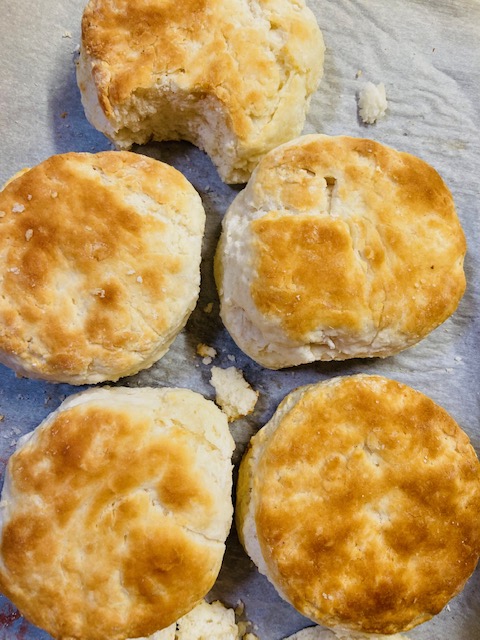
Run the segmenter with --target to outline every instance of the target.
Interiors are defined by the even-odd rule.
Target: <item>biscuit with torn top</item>
[[[223,181],[231,183],[246,182],[257,162],[267,151],[301,133],[311,96],[317,87],[323,72],[324,43],[314,15],[301,0],[184,0],[179,3],[172,0],[90,0],[83,14],[81,46],[77,77],[87,118],[120,148],[130,148],[134,143],[143,144],[151,140],[187,140],[206,151],[216,166]]]

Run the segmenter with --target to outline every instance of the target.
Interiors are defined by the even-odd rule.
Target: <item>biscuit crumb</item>
[[[5,416],[1,414],[0,415],[0,422],[3,421]]]
[[[17,275],[20,274],[20,269],[17,267],[12,267],[7,269],[7,272],[13,273]]]
[[[94,289],[93,294],[93,295],[97,296],[101,298],[105,298],[105,294],[106,294],[105,290],[101,288]]]
[[[359,93],[359,114],[362,120],[366,124],[373,124],[379,119],[384,117],[388,104],[386,97],[385,87],[383,83],[375,85],[371,82],[367,82]]]
[[[127,271],[127,275],[132,275],[136,273],[135,269],[130,269]]]
[[[17,203],[12,207],[12,212],[15,213],[20,213],[24,211],[25,210],[25,206],[23,204]]]
[[[211,371],[211,377],[210,382],[215,389],[216,393],[216,402],[224,412],[230,422],[252,413],[258,399],[259,393],[253,389],[244,378],[241,371],[232,366],[226,369],[214,366]]]
[[[358,78],[362,76],[363,72],[360,68],[359,71],[358,69],[355,75],[356,78]]]
[[[203,357],[202,361],[205,366],[211,364],[213,358],[217,356],[217,352],[214,348],[202,343],[199,343],[196,348],[196,351],[199,356]]]
[[[204,313],[209,314],[212,312],[213,306],[213,302],[209,302],[203,309]]]
[[[213,358],[217,356],[217,352],[214,348],[203,343],[199,343],[198,345],[197,343],[196,351],[199,356],[204,357],[209,357]]]
[[[229,354],[228,353],[227,358],[228,360],[235,363],[236,359],[235,355]]]
[[[175,640],[236,640],[240,637],[238,627],[236,623],[233,609],[227,608],[220,602],[216,601],[210,604],[205,601],[203,601],[190,612],[178,620],[176,624],[177,630],[175,636]]]
[[[245,605],[243,601],[239,600],[234,610],[236,616],[240,616],[244,613],[245,607]]]
[[[32,194],[28,194],[27,196],[27,200],[30,201],[32,200]]]
[[[141,275],[139,275],[138,277],[137,275],[136,281],[139,283],[143,283],[143,279]]]
[[[54,191],[52,192],[50,193],[52,194],[50,194],[53,199],[57,198],[58,196],[58,192]]]
[[[72,32],[68,30],[65,30],[63,34],[62,33],[62,38],[72,38]]]
[[[26,230],[25,234],[25,238],[27,242],[30,241],[33,236],[33,229],[30,228]]]

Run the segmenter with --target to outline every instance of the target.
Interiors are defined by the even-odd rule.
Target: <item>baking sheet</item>
[[[466,233],[469,250],[466,261],[468,289],[455,315],[417,346],[386,360],[358,360],[342,363],[321,363],[275,372],[263,370],[238,350],[218,318],[218,300],[213,282],[212,259],[224,212],[240,189],[222,184],[207,156],[187,143],[150,144],[135,150],[169,163],[181,170],[201,194],[208,218],[203,251],[202,286],[199,303],[189,322],[166,356],[151,369],[119,383],[130,386],[160,385],[189,387],[213,399],[215,390],[209,385],[210,369],[194,352],[199,341],[212,346],[219,352],[212,365],[231,367],[231,355],[261,396],[254,414],[231,425],[237,444],[236,463],[250,436],[267,421],[284,395],[297,386],[339,375],[358,373],[379,373],[413,386],[444,406],[468,433],[480,454],[480,365],[478,360],[480,279],[479,236],[480,116],[480,3],[476,0],[309,0],[326,40],[325,77],[314,99],[304,132],[365,136],[420,156],[437,168],[451,189]],[[113,146],[85,120],[75,80],[74,61],[77,51],[83,0],[52,1],[0,0],[0,137],[1,141],[0,174],[1,183],[22,167],[34,165],[52,154],[70,151],[102,151]],[[211,596],[231,605],[243,600],[246,614],[261,640],[278,640],[310,624],[281,599],[244,554],[232,530],[223,567]],[[81,389],[16,378],[9,369],[0,366],[0,467],[1,472],[20,435],[33,428],[69,394]],[[478,568],[464,590],[441,614],[408,634],[413,640],[472,640],[480,638],[480,572]],[[385,83],[389,105],[386,118],[372,126],[365,126],[357,118],[357,94],[366,80]],[[6,599],[0,597],[0,639],[49,639],[47,634],[29,625]],[[214,303],[211,315],[202,311],[209,301]]]

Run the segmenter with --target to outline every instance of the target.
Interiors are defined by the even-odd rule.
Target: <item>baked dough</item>
[[[366,139],[310,135],[299,138],[272,151],[262,160],[246,187],[234,200],[224,220],[215,266],[223,322],[238,346],[253,359],[264,366],[274,369],[320,360],[341,360],[358,357],[389,356],[418,342],[454,312],[465,290],[463,263],[466,244],[450,192],[436,171],[420,159]]]
[[[70,397],[33,432],[25,437],[9,461],[0,506],[0,589],[28,619],[58,639],[93,640],[120,640],[143,637],[168,626],[192,609],[212,587],[220,568],[232,516],[232,455],[234,444],[224,415],[215,405],[198,394],[184,389],[96,388]]]
[[[274,147],[300,134],[312,94],[316,89],[323,71],[324,43],[314,15],[301,0],[184,0],[180,3],[170,0],[90,0],[83,15],[81,48],[77,76],[86,115],[92,125],[109,137],[120,148],[130,148],[133,143],[143,144],[151,140],[187,140],[205,150],[216,165],[222,179],[230,183],[245,182],[261,156]]]
[[[127,152],[110,151],[97,154],[71,153],[51,157],[7,184],[0,194],[0,361],[24,376],[74,384],[94,383],[106,380],[116,380],[150,366],[163,355],[186,322],[196,303],[199,291],[201,248],[205,219],[205,213],[199,196],[187,180],[174,168],[147,157]]]
[[[355,375],[304,387],[288,394],[269,423],[255,435],[240,467],[236,508],[237,530],[247,553],[280,594],[302,614],[329,628],[379,634],[391,634],[408,630],[437,614],[463,587],[476,565],[480,554],[480,464],[468,438],[447,412],[421,393],[394,381],[379,376]]]

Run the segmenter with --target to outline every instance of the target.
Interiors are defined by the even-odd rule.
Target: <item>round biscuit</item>
[[[476,565],[480,554],[480,464],[468,438],[450,415],[426,396],[405,385],[379,376],[354,375],[300,388],[286,397],[269,423],[255,435],[240,467],[236,511],[237,529],[247,553],[285,599],[301,613],[322,625],[337,630],[388,635],[408,630],[437,614],[463,587]]]
[[[0,589],[19,609],[21,614],[56,638],[74,638],[78,640],[117,640],[150,636],[153,632],[167,627],[193,608],[210,591],[220,568],[232,517],[232,453],[234,445],[224,414],[210,401],[187,389],[97,388],[71,396],[35,430],[22,439],[8,463],[0,505]]]
[[[465,290],[464,259],[466,243],[450,191],[436,171],[421,159],[366,139],[309,134],[270,151],[259,164],[246,187],[234,200],[223,221],[223,229],[217,251],[215,269],[223,322],[238,346],[261,365],[274,369],[320,360],[342,360],[359,357],[390,356],[418,342],[450,316],[455,310]]]
[[[199,195],[181,173],[167,165],[147,157],[127,152],[108,151],[96,154],[75,153],[53,156],[8,183],[0,193],[0,361],[24,376],[77,385],[117,379],[149,367],[164,354],[187,320],[196,303],[200,282],[200,263],[205,214]]]

